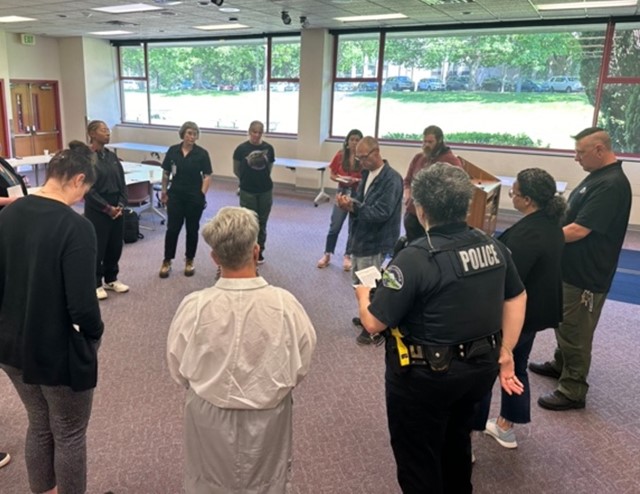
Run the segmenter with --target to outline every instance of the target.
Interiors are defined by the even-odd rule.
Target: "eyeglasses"
[[[373,152],[378,150],[380,148],[373,148],[365,155],[359,155],[361,156],[356,155],[354,159],[359,162],[365,160],[369,158],[369,157]]]
[[[522,194],[515,192],[513,188],[509,190],[508,194],[510,198],[517,197],[524,197]]]

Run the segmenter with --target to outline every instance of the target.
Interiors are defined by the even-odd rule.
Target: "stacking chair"
[[[156,205],[157,208],[163,208],[164,206],[162,203],[160,196],[161,195],[162,187],[161,183],[153,183],[153,189],[155,193]],[[160,170],[162,176],[161,162],[157,160],[144,160],[140,163],[148,165],[157,166]]]

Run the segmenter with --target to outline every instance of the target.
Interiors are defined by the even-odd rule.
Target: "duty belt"
[[[401,368],[412,366],[429,366],[433,372],[444,372],[448,369],[452,359],[467,360],[487,353],[499,347],[501,343],[501,332],[499,331],[488,336],[468,342],[452,345],[438,345],[409,343],[404,341],[398,328],[392,328],[390,341],[394,342]]]

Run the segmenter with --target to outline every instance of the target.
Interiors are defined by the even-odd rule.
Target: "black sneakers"
[[[363,326],[359,317],[353,317],[352,320],[352,324],[362,332],[358,335],[356,339],[356,343],[363,346],[368,345],[373,345],[377,346],[381,345],[384,341],[384,337],[380,334],[369,334]]]

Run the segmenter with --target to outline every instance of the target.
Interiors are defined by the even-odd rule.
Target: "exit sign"
[[[21,43],[24,45],[28,45],[32,46],[36,44],[35,35],[31,34],[22,34],[20,35]]]

